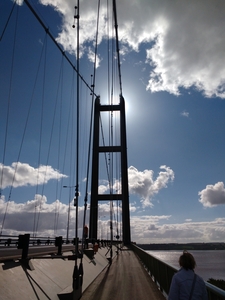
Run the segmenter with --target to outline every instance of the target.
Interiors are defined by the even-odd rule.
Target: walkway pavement
[[[155,300],[165,300],[165,298],[162,294],[157,288],[156,284],[152,280],[132,250],[126,249],[121,250],[118,256],[113,259],[111,266],[105,269],[95,280],[84,292],[80,300],[108,300],[113,299],[126,300],[130,299],[135,300],[144,300],[148,299]]]

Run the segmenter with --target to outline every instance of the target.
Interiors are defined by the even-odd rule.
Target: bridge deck
[[[95,280],[84,292],[80,300],[94,300],[116,299],[125,300],[129,299],[138,300],[144,300],[148,299],[155,300],[165,300],[165,298],[157,288],[156,284],[152,280],[145,270],[132,250],[127,249],[123,249],[116,258],[113,259],[111,266],[105,269]]]

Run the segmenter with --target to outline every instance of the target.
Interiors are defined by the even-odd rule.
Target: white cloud
[[[157,21],[161,17],[167,25],[160,31],[156,26],[155,34],[157,38],[154,46],[147,51],[147,60],[154,65],[153,71],[151,72],[148,87],[151,91],[167,91],[174,94],[179,94],[179,88],[182,87],[188,88],[192,86],[201,91],[208,97],[215,96],[225,97],[224,89],[225,75],[225,68],[219,65],[223,62],[222,54],[222,50],[224,43],[222,28],[224,21],[221,13],[224,9],[224,2],[220,1],[211,1],[206,4],[205,1],[193,1],[182,2],[172,1],[163,3],[159,1],[155,12]],[[158,9],[161,4],[161,10]]]
[[[158,228],[155,224],[151,224],[148,226],[148,230],[152,231],[157,230],[158,230]]]
[[[23,0],[18,0],[15,2],[19,5],[22,5],[23,4]]]
[[[135,167],[131,166],[128,169],[128,176],[129,192],[136,195],[140,197],[143,207],[153,206],[152,201],[154,195],[158,194],[160,190],[167,187],[168,183],[174,181],[174,174],[173,170],[169,167],[165,166],[160,167],[161,170],[158,175],[156,179],[154,179],[154,172],[151,170],[138,171]],[[101,180],[101,184],[99,185],[98,190],[99,194],[103,194],[109,192],[109,186],[107,180]],[[121,183],[116,179],[113,186],[114,192],[117,191],[120,193],[121,187]]]
[[[211,207],[220,205],[225,204],[225,191],[224,184],[223,182],[219,182],[214,185],[207,185],[206,188],[199,192],[198,194],[200,197],[200,198],[199,202],[203,204],[204,207]]]
[[[46,236],[55,236],[54,226],[57,230],[57,234],[66,236],[66,232],[68,216],[68,205],[64,204],[57,200],[52,203],[48,204],[46,196],[37,194],[33,199],[23,203],[17,203],[13,201],[6,202],[4,196],[1,197],[0,202],[0,220],[2,220],[7,208],[7,212],[4,225],[3,233],[6,234],[32,233],[33,226],[37,227],[37,235]],[[71,203],[70,208],[70,220],[71,236],[74,236],[75,220],[75,208]],[[81,232],[83,216],[83,207],[79,207],[79,222],[80,232]]]
[[[131,49],[138,51],[140,44],[146,47],[146,63],[151,66],[147,88],[153,92],[164,91],[178,95],[180,87],[188,88],[193,86],[208,97],[216,96],[225,98],[225,82],[224,47],[224,34],[225,20],[223,14],[225,7],[225,3],[223,0],[209,1],[207,3],[203,0],[196,1],[194,0],[187,1],[139,0],[124,0],[117,3],[119,31],[119,36],[126,49]],[[62,16],[62,26],[61,31],[57,39],[64,47],[67,51],[74,52],[76,45],[76,35],[74,30],[71,25],[73,21],[74,9],[74,1],[70,0],[40,0],[41,4],[53,6]],[[87,50],[84,46],[85,42],[94,43],[96,31],[97,7],[97,1],[91,1],[88,6],[84,0],[80,2],[80,34],[81,52],[83,53]],[[101,4],[99,31],[99,44],[106,35],[106,3]],[[122,44],[121,48],[125,49]]]
[[[61,14],[62,18],[62,22],[61,31],[58,36],[56,40],[61,44],[62,44],[65,50],[71,53],[76,53],[76,47],[77,43],[76,36],[76,29],[72,28],[72,23],[73,25],[75,11],[74,10],[74,1],[70,0],[39,0],[44,5],[49,5],[53,7],[57,11]],[[97,18],[97,1],[92,1],[87,5],[85,1],[80,1],[80,31],[79,35],[80,39],[80,56],[82,56],[86,51],[90,53],[90,46],[84,48],[84,43],[91,43],[94,48],[96,36]],[[103,38],[106,33],[106,7],[107,6],[103,5],[100,12],[101,15],[99,20],[98,43],[102,43],[101,42]],[[76,27],[76,20],[75,25]]]
[[[173,170],[166,166],[161,166],[160,169],[163,170],[159,172],[158,177],[154,180],[153,175],[154,177],[154,172],[151,170],[138,171],[135,167],[131,166],[128,170],[129,186],[130,193],[140,196],[143,207],[150,206],[152,206],[152,200],[153,196],[157,194],[161,189],[166,188],[169,182],[174,180],[174,174]]]
[[[194,222],[190,220],[181,223],[169,224],[172,215],[144,215],[140,216],[131,216],[131,233],[132,241],[139,243],[167,243],[206,242],[219,242],[225,240],[225,218],[219,218],[212,221],[204,222]],[[21,233],[31,233],[34,222],[34,213],[35,207],[41,203],[40,217],[37,236],[48,236],[61,235],[66,238],[66,233],[68,213],[68,205],[62,203],[58,200],[48,205],[46,196],[36,195],[35,199],[22,203],[16,203],[11,200],[8,204],[8,212],[5,220],[5,224],[3,234],[17,235]],[[110,208],[109,203],[99,203],[98,234],[103,238],[109,238],[110,218]],[[74,237],[75,219],[75,208],[72,204],[70,207],[70,238]],[[79,220],[78,223],[78,236],[82,235],[84,208],[79,206],[78,213]],[[0,200],[0,219],[2,219],[7,204],[2,196]],[[57,210],[59,212],[56,233],[54,230],[55,219]],[[117,226],[114,219],[113,223],[114,233],[117,234],[117,228],[121,228],[120,224]],[[86,224],[89,224],[89,209],[87,209]],[[39,206],[36,211],[39,212]]]
[[[135,206],[135,204],[130,203],[130,208],[129,206],[130,210],[131,213],[136,212],[137,208],[137,206]]]
[[[187,223],[188,222],[173,224],[159,224],[159,220],[169,220],[170,216],[164,216],[161,219],[160,216],[155,216],[159,218],[158,219],[153,216],[147,216],[137,217],[131,217],[131,224],[132,240],[138,243],[177,243],[200,242],[220,242],[224,240],[225,236],[225,218],[216,219],[212,221],[206,222],[192,222],[191,220]]]
[[[93,50],[92,50],[89,46],[87,55],[89,60],[94,63],[95,61],[95,54]],[[98,54],[96,57],[96,67],[97,69],[100,65],[101,60],[102,60]]]
[[[98,192],[99,194],[103,194],[107,192],[109,190],[109,186],[107,182],[104,186],[104,184],[100,184],[98,187]]]
[[[182,113],[181,111],[181,116],[186,117],[188,118],[189,116],[189,112],[185,111],[183,111]]]
[[[2,184],[2,189],[3,189],[12,185],[14,187],[18,187],[25,186],[29,185],[34,186],[38,184],[45,184],[50,180],[52,179],[57,180],[67,177],[66,175],[62,174],[57,170],[54,169],[50,166],[48,166],[40,165],[39,168],[35,168],[26,163],[17,162],[13,162],[11,166],[4,166],[0,162],[0,173],[3,178],[1,182]]]

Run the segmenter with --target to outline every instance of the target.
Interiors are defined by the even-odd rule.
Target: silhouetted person
[[[179,259],[180,269],[173,277],[170,288],[168,300],[207,300],[208,298],[205,283],[201,277],[194,273],[194,269],[196,265],[195,259],[191,254],[186,251],[185,250]]]

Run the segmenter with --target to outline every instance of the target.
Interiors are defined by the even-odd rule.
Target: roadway
[[[125,248],[124,250],[120,251],[118,256],[112,260],[112,264],[101,273],[95,280],[84,292],[80,300],[105,300],[116,299],[125,300],[129,299],[136,300],[144,300],[148,299],[155,300],[165,300],[165,298],[159,290],[147,272],[144,268],[142,264],[133,251]]]

